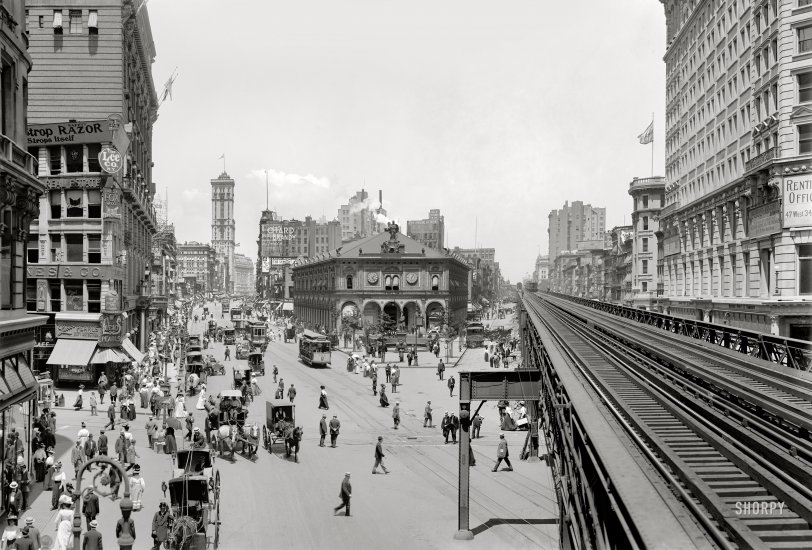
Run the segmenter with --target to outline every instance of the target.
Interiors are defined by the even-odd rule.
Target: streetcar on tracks
[[[268,342],[267,328],[266,323],[250,321],[247,326],[246,335],[249,340],[252,347],[260,349],[263,353],[267,350]]]
[[[213,468],[214,458],[211,451],[206,449],[179,450],[174,453],[176,469],[181,471],[167,482],[171,514],[169,528],[168,548],[175,550],[201,550],[212,547],[216,550],[219,546],[220,516],[220,473]]]
[[[310,366],[318,365],[323,366],[329,366],[331,362],[331,345],[329,340],[322,334],[309,330],[304,330],[300,337],[299,346],[299,356],[302,361]]]
[[[263,353],[259,351],[254,351],[249,353],[248,358],[248,363],[251,373],[260,376],[265,376],[265,366]]]
[[[466,347],[471,348],[476,348],[482,346],[484,342],[484,325],[479,322],[467,322],[465,330],[465,339]]]

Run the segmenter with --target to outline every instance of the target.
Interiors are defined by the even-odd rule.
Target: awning
[[[287,302],[282,305],[282,311],[292,311],[294,310],[294,306],[293,303]]]
[[[138,363],[142,363],[141,362],[145,356],[142,352],[140,352],[136,346],[131,342],[129,338],[124,338],[122,341],[122,348],[132,359]]]
[[[130,359],[124,352],[113,348],[97,348],[91,360],[91,364],[106,364],[107,362],[118,363],[129,363]]]
[[[47,362],[48,365],[60,365],[87,366],[96,348],[96,340],[79,340],[73,339],[59,338]]]
[[[0,408],[6,408],[29,399],[35,395],[38,383],[28,363],[23,354],[18,354],[16,364],[17,366],[16,371],[7,360],[4,376],[0,377]]]

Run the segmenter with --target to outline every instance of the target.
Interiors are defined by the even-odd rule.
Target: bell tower
[[[211,180],[212,194],[212,229],[211,242],[219,262],[217,277],[217,287],[222,291],[233,293],[235,233],[234,206],[234,195],[235,181],[224,171],[216,178]]]

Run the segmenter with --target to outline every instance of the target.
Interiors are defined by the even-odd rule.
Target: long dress
[[[73,546],[72,522],[64,519],[59,525],[54,543],[53,550],[71,550]]]
[[[171,454],[177,452],[177,446],[173,428],[167,428],[167,432],[165,438],[165,450],[166,454]]]
[[[379,401],[380,399],[380,405],[383,407],[388,407],[389,405],[389,401],[388,397],[385,392],[386,391],[382,389],[380,392],[380,396]]]
[[[175,418],[180,419],[184,419],[188,416],[188,412],[186,410],[185,403],[185,399],[177,399],[176,402],[175,410],[174,414]]]
[[[322,390],[320,395],[319,402],[319,409],[329,409],[329,407],[325,390]]]
[[[56,509],[58,505],[59,498],[63,493],[64,489],[64,485],[67,478],[65,472],[60,469],[59,472],[54,471],[52,478],[53,483],[52,498],[52,508]]]
[[[198,410],[202,410],[206,408],[205,406],[206,402],[206,391],[202,390],[199,395],[199,397],[196,405],[196,409]]]

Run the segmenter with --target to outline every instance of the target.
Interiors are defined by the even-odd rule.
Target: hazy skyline
[[[654,172],[663,174],[663,147],[665,19],[660,1],[636,0],[545,3],[520,0],[506,4],[478,1],[412,2],[349,1],[340,3],[313,1],[296,2],[152,0],[148,6],[157,56],[152,72],[158,93],[175,67],[179,67],[172,100],[162,104],[153,135],[154,178],[161,196],[168,187],[170,221],[175,223],[177,240],[211,241],[210,181],[222,172],[221,154],[226,153],[226,170],[236,180],[235,199],[237,250],[255,260],[259,217],[265,206],[265,169],[271,174],[270,208],[286,218],[335,218],[339,206],[363,186],[375,199],[381,188],[389,216],[403,222],[426,217],[430,208],[439,208],[445,217],[449,246],[473,247],[476,223],[479,246],[494,247],[504,276],[515,282],[532,270],[536,254],[547,250],[547,213],[575,199],[607,208],[607,228],[630,221],[631,199],[627,192],[631,178],[651,176],[651,149],[636,140],[654,115]]]

